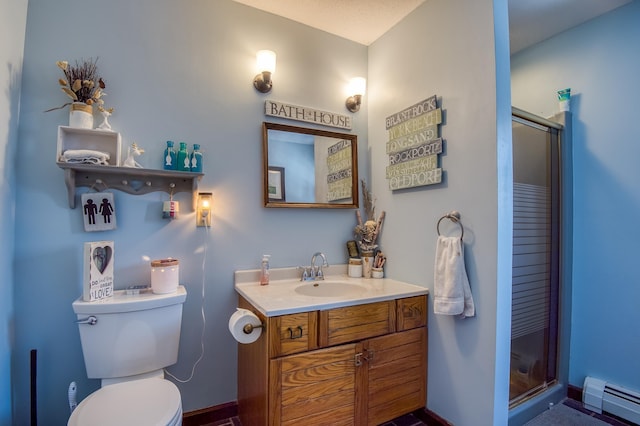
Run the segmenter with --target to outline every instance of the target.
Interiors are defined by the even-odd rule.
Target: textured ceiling
[[[426,0],[234,0],[234,1],[293,20],[368,46]],[[508,0],[509,6],[511,49],[512,53],[516,52],[609,11],[628,3],[633,0]]]
[[[513,53],[535,44],[630,2],[632,0],[509,0],[509,20],[511,51]]]
[[[365,45],[369,45],[410,13],[426,0],[234,0],[234,1],[293,20]]]

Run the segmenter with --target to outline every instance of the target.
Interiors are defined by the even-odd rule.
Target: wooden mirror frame
[[[291,208],[317,208],[340,209],[354,209],[359,207],[358,167],[357,144],[357,135],[353,134],[340,133],[323,130],[300,127],[268,122],[263,122],[263,197],[264,207]],[[274,200],[269,197],[268,186],[270,169],[276,168],[269,165],[268,150],[269,143],[268,138],[268,130],[274,130],[318,136],[327,137],[351,141],[352,168],[351,179],[351,184],[352,194],[350,202],[322,203],[289,202]],[[282,195],[284,198],[284,188],[282,188]],[[284,178],[282,173],[281,177]]]

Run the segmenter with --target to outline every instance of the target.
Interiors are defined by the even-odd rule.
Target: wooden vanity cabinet
[[[240,306],[255,312],[266,325],[265,332],[255,343],[238,346],[238,395],[239,415],[243,426],[316,425],[377,425],[424,406],[426,399],[427,345],[427,325],[426,295],[334,309],[266,318],[240,296]]]

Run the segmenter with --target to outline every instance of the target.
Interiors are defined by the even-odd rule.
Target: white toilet
[[[172,382],[164,379],[163,368],[177,363],[183,304],[186,298],[185,286],[179,286],[177,292],[166,294],[155,294],[147,291],[137,294],[128,294],[127,290],[115,291],[112,298],[96,302],[85,302],[80,298],[72,303],[77,316],[84,359],[88,377],[101,379],[101,388],[87,397],[75,408],[68,422],[69,426],[89,425],[94,426],[135,425],[173,426],[182,424],[182,409],[180,392]]]

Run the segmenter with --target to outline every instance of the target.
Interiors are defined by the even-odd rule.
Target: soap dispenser
[[[261,264],[260,281],[260,285],[268,285],[269,283],[269,261],[270,255],[263,255]]]

